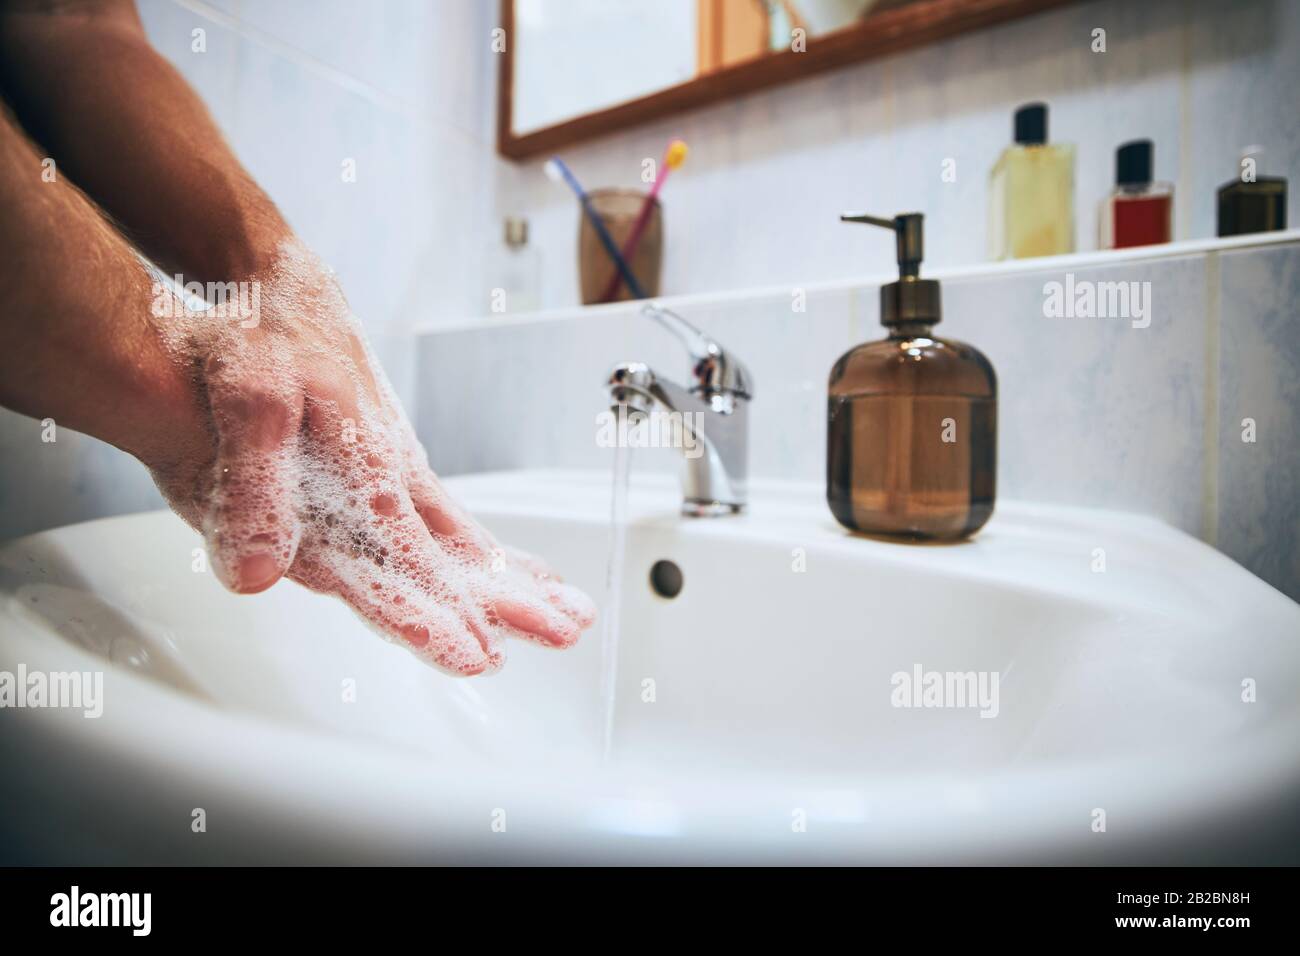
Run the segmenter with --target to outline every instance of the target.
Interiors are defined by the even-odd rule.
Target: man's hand
[[[216,572],[230,589],[246,593],[261,591],[285,575],[317,591],[339,595],[376,626],[437,666],[459,674],[476,674],[501,665],[504,637],[520,637],[560,648],[572,644],[595,617],[591,602],[580,592],[561,583],[534,559],[506,551],[448,498],[428,466],[426,456],[368,351],[335,283],[306,250],[289,243],[259,286],[256,326],[243,314],[184,313],[178,321],[159,320],[159,331],[178,367],[196,369],[215,438],[209,461],[167,461],[155,467],[156,478],[176,510],[205,532]]]
[[[437,666],[464,675],[498,668],[507,635],[566,647],[595,619],[591,602],[526,556],[508,553],[446,497],[364,341],[333,278],[297,240],[274,206],[240,166],[192,90],[148,44],[130,0],[23,1],[0,6],[0,88],[18,116],[0,116],[0,403],[38,418],[48,417],[126,449],[147,465],[174,508],[206,536],[218,576],[236,592],[260,592],[285,575],[315,590],[338,595],[378,628]],[[203,284],[247,283],[259,290],[257,318],[190,310],[160,292],[118,226],[166,271]],[[113,216],[111,224],[81,190]]]

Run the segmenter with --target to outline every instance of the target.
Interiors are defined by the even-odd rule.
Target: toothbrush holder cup
[[[578,241],[579,279],[582,305],[599,303],[602,294],[617,270],[587,216],[580,214]],[[621,250],[637,219],[647,194],[639,190],[610,188],[593,190],[588,195],[592,207],[600,217],[615,245]],[[657,197],[653,203],[649,219],[628,264],[647,297],[659,296],[663,238],[662,209]],[[633,294],[621,281],[613,301],[633,299]]]

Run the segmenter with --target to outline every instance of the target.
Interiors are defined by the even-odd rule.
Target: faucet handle
[[[642,313],[655,321],[680,340],[691,357],[692,391],[705,397],[730,396],[747,399],[752,397],[752,382],[746,367],[723,349],[720,345],[682,317],[653,301],[643,306]]]
[[[711,342],[704,333],[679,315],[654,301],[647,301],[642,308],[642,314],[658,323],[678,339],[693,358],[705,354]]]

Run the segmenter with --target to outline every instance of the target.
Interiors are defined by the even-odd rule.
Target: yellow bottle
[[[1003,151],[990,175],[989,238],[989,258],[1000,260],[1072,253],[1075,249],[1073,200],[1074,186],[1074,148],[1072,144],[1047,143],[1047,106],[1041,102],[1021,106],[1014,116],[1015,143]]]

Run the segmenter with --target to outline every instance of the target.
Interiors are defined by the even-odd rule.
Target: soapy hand
[[[298,241],[270,199],[240,164],[197,95],[151,44],[130,0],[93,3],[0,3],[0,338],[0,405],[98,437],[142,459],[175,509],[205,535],[216,573],[227,586],[244,594],[264,590],[283,576],[342,598],[382,632],[434,665],[465,675],[501,666],[503,637],[516,636],[559,647],[572,643],[595,616],[590,601],[530,560],[508,554],[444,494],[331,276]],[[170,292],[152,284],[140,254],[172,273],[239,288],[238,303],[253,306],[254,315],[187,311]]]
[[[572,644],[595,619],[594,605],[581,591],[561,583],[537,558],[504,548],[447,496],[362,337],[334,280],[302,246],[286,244],[272,269],[259,279],[256,316],[188,312],[156,322],[176,365],[189,368],[210,415],[210,441],[200,451],[150,463],[157,482],[177,512],[204,534],[215,572],[226,586],[239,593],[258,593],[285,576],[316,591],[339,596],[388,638],[401,642],[424,660],[454,674],[473,675],[502,666],[504,637],[521,638],[560,648]]]

